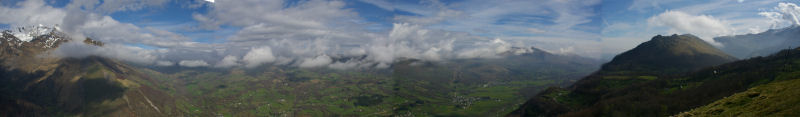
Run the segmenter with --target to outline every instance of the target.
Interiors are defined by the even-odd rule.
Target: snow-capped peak
[[[55,31],[59,29],[58,25],[48,26],[40,24],[39,25],[31,26],[18,27],[15,29],[11,29],[11,34],[18,38],[20,41],[29,42],[34,38],[39,36],[48,34],[53,31]]]
[[[68,40],[64,33],[60,32],[58,25],[44,25],[40,24],[37,25],[18,27],[13,28],[2,31],[3,35],[1,37],[5,39],[0,39],[5,45],[16,47],[26,46],[31,47],[48,48],[52,48],[56,47],[61,43]]]

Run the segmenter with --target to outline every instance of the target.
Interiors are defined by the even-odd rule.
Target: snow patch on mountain
[[[40,24],[39,25],[31,26],[18,27],[15,29],[11,29],[11,33],[20,40],[25,42],[29,42],[35,38],[36,37],[49,34],[50,33],[58,30],[58,26],[56,25],[51,26],[47,26]]]
[[[34,46],[44,48],[54,48],[58,46],[58,43],[62,42],[67,37],[61,32],[59,32],[60,28],[56,25],[46,25],[38,24],[40,25],[26,26],[22,26],[14,28],[7,29],[1,33],[8,34],[14,37],[7,37],[5,38],[9,46],[14,46],[19,47],[26,43],[30,43]]]

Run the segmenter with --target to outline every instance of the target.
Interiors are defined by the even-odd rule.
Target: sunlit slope
[[[0,73],[2,77],[2,106],[0,110],[7,115],[20,116],[40,116],[45,115],[76,116],[154,116],[181,115],[174,110],[172,96],[154,87],[160,84],[151,79],[118,62],[98,57],[89,57],[81,59],[65,59],[51,64],[53,68],[34,71],[11,70],[4,67]]]
[[[678,115],[676,116],[719,116],[723,117],[738,116],[800,116],[800,106],[797,106],[800,102],[800,79],[795,79],[786,81],[776,82],[758,86],[722,99],[709,104]]]

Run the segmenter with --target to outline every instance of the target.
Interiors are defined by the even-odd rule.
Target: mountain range
[[[798,47],[800,44],[800,25],[795,24],[785,28],[775,29],[771,29],[764,32],[759,33],[742,35],[726,36],[717,37],[712,39],[724,45],[721,49],[726,52],[738,58],[747,58],[759,56],[766,56],[778,51],[785,49],[790,49]]]
[[[75,58],[52,56],[52,52],[62,44],[81,40],[72,38],[55,28],[39,26],[16,31],[4,31],[0,42],[0,58],[3,63],[0,70],[0,113],[5,116],[360,116],[365,115],[386,116],[399,115],[422,116],[501,116],[517,108],[509,105],[518,105],[534,95],[536,91],[552,86],[566,86],[597,69],[601,61],[580,56],[555,54],[533,47],[514,47],[500,54],[501,58],[481,59],[462,59],[439,62],[405,59],[396,62],[386,69],[366,69],[340,70],[321,68],[302,68],[274,65],[265,65],[253,68],[232,68],[226,69],[140,66],[98,56]],[[103,42],[87,38],[80,41],[90,46],[104,46]],[[334,61],[360,60],[364,56],[338,57]]]
[[[725,45],[720,49],[690,34],[664,36],[658,35],[628,51],[621,53],[605,64],[598,60],[572,55],[555,54],[533,47],[514,47],[500,54],[500,58],[457,59],[440,62],[406,59],[399,60],[386,69],[369,69],[341,70],[321,68],[302,68],[274,65],[265,65],[253,68],[233,68],[229,69],[139,66],[98,56],[75,58],[53,56],[52,52],[62,44],[77,40],[54,28],[36,26],[14,31],[3,31],[0,40],[0,100],[0,112],[5,116],[365,116],[615,116],[755,116],[759,115],[796,116],[800,110],[790,105],[800,101],[790,97],[797,93],[797,78],[800,74],[800,49],[790,49],[778,51],[767,44],[758,46],[744,46],[749,42],[754,42],[765,37],[775,40],[780,40],[780,44],[791,45],[796,27],[772,30],[762,33],[714,38]],[[364,56],[335,56],[334,61],[361,60]],[[90,46],[104,46],[103,42],[87,38],[80,41]],[[754,54],[774,50],[771,55]]]

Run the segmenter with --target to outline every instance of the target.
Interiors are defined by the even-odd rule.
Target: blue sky
[[[235,26],[223,26],[224,29],[218,30],[205,30],[195,29],[192,27],[201,23],[192,18],[192,14],[206,14],[212,8],[213,3],[202,1],[168,1],[163,4],[156,6],[147,6],[141,9],[116,11],[105,14],[122,23],[129,23],[141,27],[151,27],[169,31],[189,37],[198,42],[218,43],[223,42],[229,36],[242,28]],[[375,32],[386,32],[392,29],[394,23],[401,23],[394,17],[400,15],[404,16],[423,17],[435,17],[435,15],[424,10],[434,11],[441,9],[451,9],[460,11],[475,12],[485,9],[472,9],[470,4],[479,4],[474,1],[460,0],[445,0],[437,1],[421,0],[415,1],[411,0],[397,1],[367,0],[344,0],[345,5],[343,9],[348,9],[357,13],[359,18],[357,22],[365,24],[364,29]],[[449,19],[431,24],[426,24],[426,27],[451,31],[467,32],[476,35],[492,38],[507,36],[521,37],[550,36],[559,36],[550,34],[536,34],[514,29],[504,29],[500,28],[480,29],[501,26],[515,26],[518,28],[522,28],[526,27],[537,28],[550,25],[556,25],[553,21],[559,14],[552,13],[536,14],[516,13],[510,12],[491,16],[495,18],[487,24],[481,24],[471,25],[465,28],[466,23],[471,23],[472,16],[466,16]],[[570,28],[572,30],[590,33],[598,33],[601,21],[599,15],[588,16],[590,22],[582,23]],[[69,1],[52,0],[54,1],[45,1],[49,6],[65,8]],[[389,9],[383,8],[377,4],[372,3],[369,1],[378,1],[387,2],[395,8]],[[4,6],[12,6],[21,0],[15,1],[4,1]],[[599,5],[590,5],[585,9],[596,10],[600,10]],[[296,5],[298,1],[290,1],[283,5],[289,7]],[[599,40],[599,38],[586,38],[589,40]],[[436,6],[433,4],[440,4],[443,6]],[[525,2],[530,4],[536,2]],[[412,10],[423,10],[421,11],[410,11]],[[197,5],[191,8],[190,5]],[[438,7],[448,7],[446,8],[436,8]],[[101,0],[99,4],[103,4]]]
[[[154,27],[192,37],[197,41],[202,42],[218,42],[226,38],[241,27],[228,27],[224,29],[230,31],[208,30],[202,30],[192,29],[191,26],[200,23],[193,19],[191,15],[197,13],[202,14],[207,13],[210,5],[204,5],[194,8],[188,8],[182,3],[172,1],[163,6],[133,11],[128,11],[116,12],[108,15],[119,21],[133,24],[142,27]],[[344,8],[357,12],[361,22],[369,25],[364,28],[370,31],[379,32],[385,32],[391,30],[394,23],[400,22],[394,19],[396,15],[414,16],[425,17],[429,14],[419,14],[400,8],[389,10],[381,8],[377,5],[358,0],[347,0],[343,2],[347,4]],[[553,21],[557,14],[529,15],[531,14],[515,14],[511,13],[497,17],[496,21],[491,22],[491,24],[502,26],[508,25],[512,26],[531,27],[535,28],[545,25],[556,25]],[[489,29],[491,31],[471,31],[474,29],[449,28],[446,26],[456,25],[451,22],[443,21],[437,24],[430,25],[431,28],[453,31],[461,31],[490,38],[506,36],[531,36],[548,35],[546,34],[533,34],[526,31]],[[591,22],[583,23],[571,29],[587,32],[594,33],[599,32],[599,26],[601,22],[600,15],[590,16]],[[387,1],[392,4],[408,8],[435,9],[433,8],[427,8],[430,3],[424,0],[416,1],[408,0],[402,1]],[[441,0],[442,4],[455,4],[466,1],[462,0]],[[468,6],[453,6],[453,9],[464,10],[470,10]],[[599,5],[596,5],[589,9],[600,10]],[[591,38],[595,41],[600,38]],[[290,5],[294,3],[287,3],[284,5]],[[64,6],[56,4],[53,6]],[[213,38],[209,37],[211,33]]]
[[[109,43],[108,51],[87,51],[138,63],[165,66],[176,65],[218,67],[229,67],[274,64],[304,67],[322,67],[341,68],[365,66],[382,67],[393,62],[398,58],[413,58],[431,61],[470,58],[492,58],[512,47],[535,47],[559,54],[572,54],[607,60],[617,54],[633,47],[657,34],[689,33],[697,35],[708,41],[717,36],[753,33],[788,25],[785,18],[767,17],[763,14],[785,14],[793,11],[780,11],[777,7],[782,3],[797,3],[797,1],[767,0],[713,0],[709,1],[683,0],[451,0],[222,0],[211,2],[201,0],[5,0],[0,2],[0,15],[13,17],[0,17],[0,27],[10,27],[43,24],[50,25],[59,24],[62,30],[76,38],[89,37]],[[363,56],[369,56],[363,61],[338,63],[330,59],[340,56]]]

